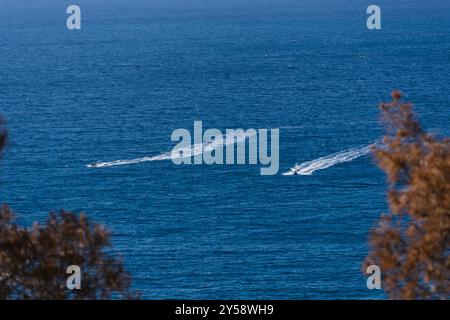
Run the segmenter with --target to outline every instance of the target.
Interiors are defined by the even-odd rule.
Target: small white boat
[[[301,175],[300,170],[301,169],[296,166],[292,168],[290,168],[290,170],[282,174],[282,175],[287,176],[297,175]]]

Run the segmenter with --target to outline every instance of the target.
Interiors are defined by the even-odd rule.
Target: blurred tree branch
[[[114,297],[121,298],[137,298],[138,296],[130,291],[131,276],[124,270],[122,261],[105,252],[110,245],[110,234],[103,226],[90,222],[85,214],[77,215],[70,212],[62,211],[58,214],[50,213],[44,226],[36,223],[30,228],[25,228],[13,223],[14,215],[9,207],[5,203],[0,210],[0,299],[106,299]],[[69,265],[78,265],[81,270],[81,289],[69,290],[66,285],[69,275],[66,271]],[[6,144],[7,140],[7,131],[1,118],[0,123],[0,154]]]
[[[381,104],[382,119],[387,128],[387,134],[384,138],[383,143],[374,150],[379,165],[387,175],[390,184],[388,195],[391,212],[382,216],[377,227],[372,230],[370,237],[371,251],[365,262],[365,266],[373,264],[379,265],[382,271],[384,288],[391,299],[448,299],[450,295],[450,139],[437,139],[423,130],[415,116],[412,105],[401,101],[401,94],[394,91],[391,102]]]

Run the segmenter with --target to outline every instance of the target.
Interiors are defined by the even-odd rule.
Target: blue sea
[[[0,113],[6,118],[11,140],[0,165],[0,201],[9,203],[23,225],[45,220],[48,212],[63,209],[87,213],[90,218],[112,230],[113,254],[121,254],[133,279],[133,287],[147,299],[384,299],[383,290],[368,290],[361,265],[369,250],[367,243],[369,231],[388,208],[385,177],[369,154],[304,176],[284,176],[280,174],[295,165],[373,143],[382,137],[384,129],[379,120],[378,103],[389,99],[392,88],[402,89],[426,128],[439,135],[450,135],[450,1],[376,1],[382,11],[382,30],[368,30],[366,25],[368,1],[207,0],[165,1],[80,0],[82,30],[66,29],[66,9],[72,2],[60,0],[2,0],[0,11]],[[274,176],[260,176],[260,165],[176,165],[167,160],[99,168],[86,168],[90,162],[140,158],[157,155],[172,149],[171,133],[178,128],[192,129],[195,120],[203,121],[204,128],[280,128],[280,173]]]

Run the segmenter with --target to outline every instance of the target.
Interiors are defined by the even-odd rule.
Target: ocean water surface
[[[0,202],[7,202],[18,215],[20,223],[29,225],[36,220],[43,221],[49,211],[63,209],[87,213],[90,218],[112,230],[114,250],[121,254],[133,278],[133,287],[147,299],[185,298],[190,299],[384,299],[383,291],[367,289],[361,266],[367,252],[368,231],[387,208],[385,178],[368,153],[327,167],[306,176],[282,176],[291,166],[375,143],[384,133],[378,117],[377,103],[388,99],[392,88],[404,90],[426,128],[444,136],[450,134],[450,1],[377,1],[382,9],[382,30],[373,31],[366,29],[367,3],[359,1],[200,1],[132,1],[81,0],[82,30],[68,31],[65,24],[68,1],[34,0],[4,0],[0,14],[0,113],[6,118],[11,140],[0,168]],[[100,168],[86,168],[90,162],[140,158],[157,155],[174,147],[169,137],[176,128],[192,129],[194,121],[202,120],[204,128],[280,128],[280,174],[262,177],[258,165],[175,165],[170,161],[156,161]]]

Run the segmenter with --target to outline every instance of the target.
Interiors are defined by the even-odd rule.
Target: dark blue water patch
[[[353,148],[363,147],[377,141],[384,131],[378,120],[378,103],[388,99],[392,88],[405,90],[426,127],[445,136],[449,131],[449,9],[445,2],[379,1],[383,11],[383,29],[378,33],[365,30],[365,7],[357,0],[337,5],[330,1],[296,4],[286,1],[211,3],[192,1],[185,5],[172,1],[165,3],[82,1],[83,28],[79,33],[65,30],[65,3],[41,0],[42,6],[21,1],[3,5],[0,19],[2,46],[0,58],[0,113],[6,116],[12,137],[0,169],[0,201],[10,203],[24,225],[44,220],[48,211],[63,208],[84,213],[113,231],[114,253],[121,252],[132,275],[134,288],[142,291],[144,298],[216,298],[357,299],[384,298],[384,293],[368,290],[361,266],[367,252],[368,233],[387,206],[385,178],[370,155],[314,172],[310,177],[260,176],[260,166],[244,165],[176,166],[169,161],[145,162],[128,166],[90,169],[85,166],[94,161],[111,161],[157,155],[174,147],[169,137],[176,128],[192,129],[194,120],[202,120],[205,128],[280,128],[280,174],[294,165]]]

